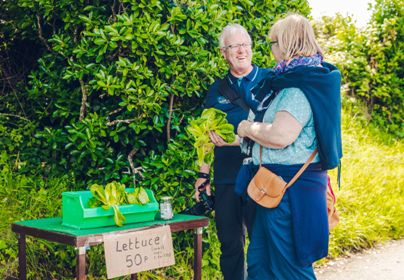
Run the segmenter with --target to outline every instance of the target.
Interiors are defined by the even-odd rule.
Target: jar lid
[[[160,198],[162,199],[160,200],[167,201],[172,199],[172,197],[170,196],[164,196]]]

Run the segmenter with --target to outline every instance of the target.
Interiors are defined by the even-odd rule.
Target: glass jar
[[[160,213],[161,219],[165,220],[169,220],[173,218],[172,201],[172,197],[168,196],[163,196],[165,197],[161,197],[160,206]]]

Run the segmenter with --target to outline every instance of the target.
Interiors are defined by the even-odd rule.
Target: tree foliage
[[[369,117],[373,123],[392,134],[403,138],[403,111],[404,97],[403,90],[404,86],[403,79],[404,45],[403,41],[404,35],[404,9],[400,0],[377,0],[372,9],[373,13],[370,22],[366,28],[362,30],[356,28],[351,18],[344,18],[340,16],[333,18],[323,18],[323,22],[317,25],[317,30],[326,46],[327,52],[338,65],[343,74],[343,78],[348,90],[348,95],[363,101],[366,105]]]

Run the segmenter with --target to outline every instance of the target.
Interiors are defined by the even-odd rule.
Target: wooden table
[[[18,254],[19,262],[19,280],[25,280],[27,271],[26,260],[26,235],[41,238],[46,240],[74,246],[79,250],[76,259],[76,279],[81,280],[86,279],[86,248],[93,245],[103,244],[103,234],[113,232],[117,234],[132,232],[163,225],[169,225],[172,232],[176,232],[188,230],[194,230],[194,279],[201,280],[202,248],[202,228],[208,226],[209,220],[205,217],[180,214],[176,214],[173,219],[167,221],[159,220],[125,225],[121,227],[114,226],[91,229],[84,229],[80,230],[69,227],[63,226],[61,218],[49,218],[16,222],[12,224],[12,230],[19,235],[18,240],[19,250]],[[136,275],[132,275],[132,279],[136,279]]]

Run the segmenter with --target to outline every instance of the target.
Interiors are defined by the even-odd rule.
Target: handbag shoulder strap
[[[312,153],[305,163],[300,169],[288,183],[287,182],[286,188],[290,187],[300,176],[305,170],[314,158],[317,153],[317,147]]]
[[[285,190],[293,184],[300,176],[306,169],[308,166],[312,161],[317,153],[318,149],[316,148],[304,164],[294,176],[287,184],[285,187]],[[262,164],[262,154],[263,148],[261,144],[260,146],[260,163],[259,165],[261,168]]]

